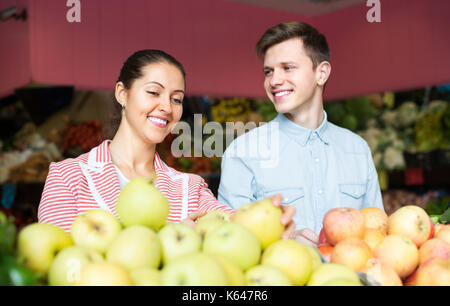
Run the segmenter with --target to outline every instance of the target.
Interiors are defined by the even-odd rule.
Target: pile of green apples
[[[246,286],[360,285],[358,274],[344,265],[323,263],[317,250],[292,239],[281,239],[284,228],[280,221],[282,210],[274,206],[270,200],[264,200],[244,205],[232,214],[222,211],[211,211],[200,217],[194,226],[183,223],[172,223],[167,221],[170,208],[168,201],[149,180],[141,178],[132,181],[122,189],[117,204],[117,217],[105,210],[97,209],[87,211],[76,218],[69,233],[54,225],[39,223],[28,224],[18,235],[18,256],[27,268],[43,276],[49,285],[62,286],[80,285],[89,286],[97,285],[154,286],[164,285],[173,286]]]

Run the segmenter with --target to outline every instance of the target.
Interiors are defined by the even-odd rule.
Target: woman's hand
[[[195,228],[196,222],[200,217],[204,215],[205,214],[199,213],[201,212],[197,210],[189,215],[186,219],[185,219],[180,222],[188,225]]]
[[[294,206],[286,205],[282,205],[282,201],[283,197],[279,194],[275,194],[275,195],[269,197],[269,198],[272,202],[274,206],[282,208],[283,214],[281,218],[281,223],[285,226],[285,230],[282,235],[282,239],[287,239],[291,237],[294,233],[295,231],[295,224],[293,220],[293,218],[296,212],[296,208]]]

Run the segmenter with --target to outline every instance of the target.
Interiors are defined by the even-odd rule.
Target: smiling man
[[[328,210],[337,207],[349,207],[360,209],[370,206],[383,207],[377,174],[368,145],[360,136],[327,121],[327,115],[323,107],[323,92],[331,71],[330,54],[326,38],[310,25],[298,21],[280,24],[268,29],[256,44],[257,55],[263,60],[264,86],[267,95],[279,114],[274,120],[235,139],[226,150],[222,159],[222,175],[218,192],[219,201],[226,203],[236,209],[246,203],[259,200],[276,193],[283,195],[283,204],[296,206],[296,213],[294,219],[297,229],[292,237],[301,242],[316,246],[323,218]],[[268,148],[277,153],[277,163],[272,163],[270,167],[264,166],[261,162],[265,157],[260,154],[235,154],[242,147]]]

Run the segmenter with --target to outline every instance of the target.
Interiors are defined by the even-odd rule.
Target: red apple
[[[319,234],[319,238],[318,243],[320,245],[325,244],[329,244],[324,233],[324,229],[322,228]]]
[[[428,238],[428,240],[432,239],[434,237],[435,231],[435,227],[433,222],[431,218],[430,219],[430,234]]]
[[[441,239],[447,242],[448,243],[450,243],[450,224],[442,225],[442,223],[439,227],[439,230],[437,227],[434,237],[437,238]]]
[[[396,272],[400,278],[404,278],[410,275],[415,270],[418,265],[419,259],[419,254],[416,246],[409,238],[398,235],[388,235],[378,244],[374,251],[374,257],[380,260],[381,263],[391,266]]]
[[[337,243],[334,247],[331,257],[331,262],[334,263],[346,265],[355,271],[359,271],[363,269],[369,259],[373,257],[372,251],[366,243],[362,239],[356,238],[348,238]]]
[[[403,286],[402,282],[400,278],[397,274],[390,266],[383,264],[376,258],[372,258],[367,261],[367,264],[360,270],[370,276],[378,282],[383,286]]]
[[[450,286],[450,260],[446,260],[438,258],[432,258],[421,265],[417,271],[416,286]]]
[[[415,270],[412,274],[405,279],[404,284],[406,286],[416,286],[417,274],[417,270]]]
[[[450,244],[443,240],[438,238],[434,238],[427,241],[420,247],[419,252],[419,265],[423,264],[426,261],[433,258],[439,258],[447,260],[450,259]]]
[[[418,206],[414,205],[408,205],[400,208],[393,213],[389,218],[389,227],[388,231],[389,235],[401,235],[409,238],[419,247],[429,239],[431,230],[430,218],[427,214],[424,209]]]
[[[322,256],[328,263],[331,262],[331,255],[333,250],[333,246],[332,246],[328,244],[324,244],[317,247],[318,250],[321,254]]]
[[[361,208],[361,212],[364,216],[365,220],[365,225],[366,229],[375,229],[379,230],[385,237],[387,235],[388,227],[388,222],[389,218],[385,211],[379,208],[375,207],[367,207],[362,209]]]
[[[327,240],[331,245],[335,245],[339,242],[346,239],[351,237],[363,239],[365,228],[365,223],[363,214],[359,210],[352,208],[335,208],[328,211],[325,216],[323,222],[323,227],[325,236]]]

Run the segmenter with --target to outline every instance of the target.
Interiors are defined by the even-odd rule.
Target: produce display
[[[169,201],[153,186],[152,179],[139,178],[132,181],[124,187],[119,196],[116,216],[105,210],[97,209],[89,210],[76,218],[69,233],[54,225],[35,223],[28,225],[18,233],[16,256],[9,255],[43,285],[100,285],[241,286],[269,285],[280,286],[364,285],[363,278],[373,285],[450,285],[450,224],[434,224],[423,208],[413,205],[404,206],[389,216],[382,210],[372,207],[359,210],[348,208],[336,208],[328,211],[323,220],[323,228],[320,234],[320,246],[316,249],[292,239],[281,239],[284,229],[280,222],[282,211],[267,200],[250,203],[235,211],[232,215],[223,211],[209,211],[193,224],[167,222],[169,211]],[[11,240],[5,242],[11,251]]]
[[[63,152],[67,152],[78,148],[81,149],[81,153],[87,152],[94,147],[100,144],[103,140],[102,125],[100,121],[90,120],[82,123],[77,124],[69,123],[64,134]]]
[[[450,286],[450,224],[434,223],[430,217],[424,209],[415,205],[405,205],[389,215],[379,208],[371,207],[360,210],[349,208],[335,208],[328,211],[324,218],[318,248],[322,255],[332,263],[345,265],[355,271],[363,272],[382,285],[393,286],[433,286],[437,285]]]
[[[223,211],[212,211],[205,214],[193,225],[167,222],[169,203],[153,185],[151,180],[135,179],[125,186],[119,196],[117,216],[100,209],[89,210],[76,218],[69,233],[54,225],[34,223],[23,228],[18,234],[16,257],[41,283],[51,285],[185,285],[198,286],[229,285],[234,286],[251,285],[362,285],[357,272],[344,265],[331,263],[323,263],[319,251],[291,239],[281,239],[284,228],[280,223],[282,211],[267,200],[251,203],[239,209],[232,215]]]

